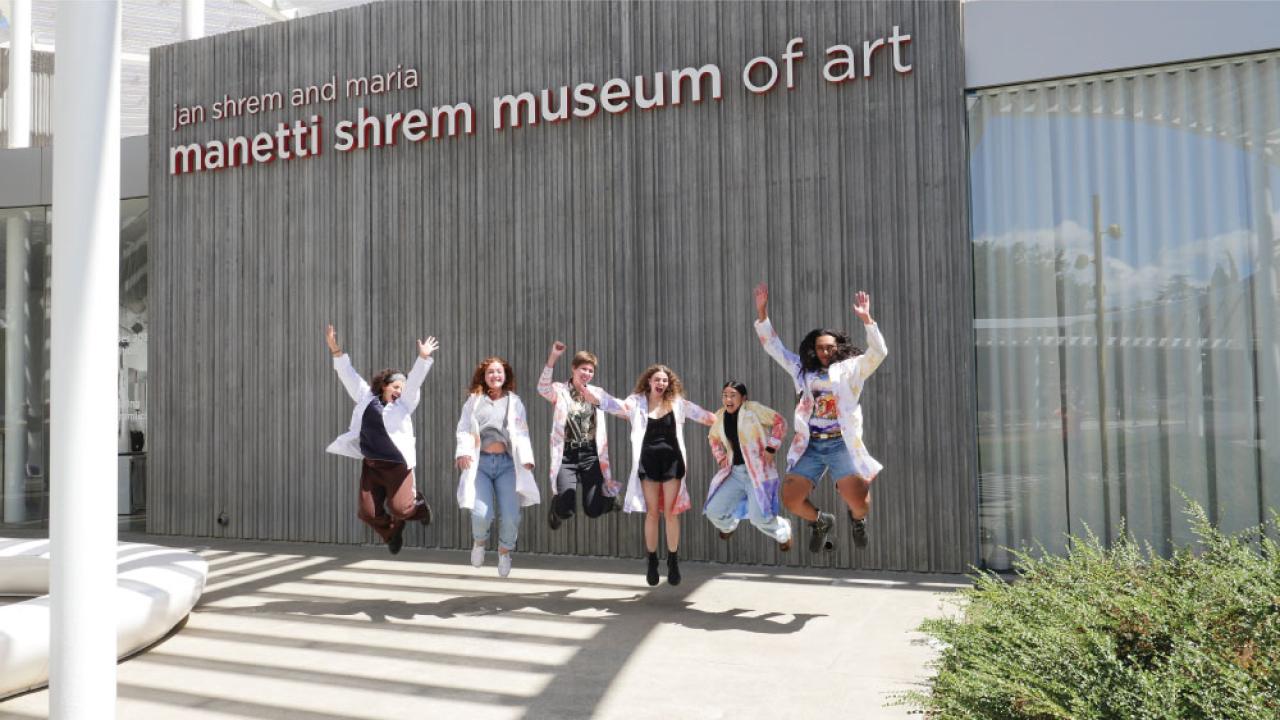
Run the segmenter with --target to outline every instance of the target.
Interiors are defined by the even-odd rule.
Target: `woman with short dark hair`
[[[431,519],[430,507],[416,488],[413,470],[416,464],[416,445],[411,416],[421,398],[421,386],[433,363],[431,355],[439,346],[434,336],[417,341],[418,355],[408,375],[393,369],[380,370],[368,383],[360,376],[338,344],[334,327],[328,325],[326,339],[338,377],[356,405],[352,412],[348,431],[337,438],[327,447],[327,452],[360,459],[362,463],[357,516],[380,536],[392,554],[397,554],[403,546],[402,532],[406,521],[416,520],[428,525]]]
[[[786,432],[786,422],[781,414],[759,403],[749,400],[746,384],[731,380],[725,383],[722,392],[722,409],[717,411],[709,435],[711,449],[720,469],[710,483],[703,512],[717,529],[721,539],[728,540],[743,519],[748,519],[756,528],[776,541],[784,552],[792,547],[792,533],[789,521],[781,516],[778,497],[779,481],[774,455]]]

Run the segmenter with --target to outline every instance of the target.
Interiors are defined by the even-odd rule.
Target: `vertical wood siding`
[[[418,482],[436,510],[436,523],[407,533],[407,545],[467,548],[470,522],[454,501],[453,432],[471,371],[480,358],[496,353],[512,361],[528,408],[545,500],[550,407],[533,388],[552,339],[600,355],[599,384],[621,397],[648,363],[663,361],[682,374],[691,399],[713,410],[724,379],[741,379],[755,398],[791,416],[795,399],[787,376],[764,354],[752,330],[754,283],[770,282],[772,319],[789,345],[820,324],[862,332],[849,308],[854,290],[867,289],[891,352],[863,395],[867,443],[887,468],[875,484],[870,548],[855,552],[842,511],[836,553],[812,558],[805,547],[807,529],[788,555],[749,527],[723,543],[699,511],[713,467],[703,426],[686,428],[694,511],[683,516],[683,555],[704,560],[960,572],[976,559],[971,308],[960,7],[953,2],[855,3],[385,3],[158,48],[152,55],[151,444],[149,532],[358,544],[373,537],[355,517],[357,464],[323,451],[347,423],[352,405],[335,378],[321,332],[330,321],[361,372],[412,363],[415,337],[435,334],[443,345],[414,419],[418,437]],[[700,66],[716,62],[723,72],[723,100],[493,132],[493,96]],[[173,102],[188,104],[392,70],[403,64],[421,72],[421,88],[305,107],[170,131]],[[166,173],[170,145],[256,133],[314,112],[324,116],[325,153],[318,158],[174,177]],[[365,107],[374,115],[460,101],[476,108],[475,136],[342,153],[332,150],[333,124]],[[520,551],[640,557],[642,517],[618,514],[548,530],[544,505],[524,510]],[[893,74],[890,52],[878,56],[875,76],[834,87],[820,77],[826,47],[890,35],[895,24],[911,35],[911,75]],[[795,87],[755,97],[742,87],[739,70],[756,54],[778,58],[793,35],[807,40]],[[609,419],[615,471],[624,479],[631,460],[624,423]],[[839,507],[830,482],[815,494],[820,507]]]

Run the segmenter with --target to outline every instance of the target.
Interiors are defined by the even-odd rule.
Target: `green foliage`
[[[1165,559],[1125,538],[1107,549],[1093,536],[1072,540],[1067,556],[1017,555],[1018,579],[1010,583],[991,573],[978,576],[973,588],[960,592],[951,616],[926,621],[920,629],[943,644],[929,691],[908,693],[900,701],[939,719],[1097,720],[1117,718],[1185,720],[1204,718],[1275,720],[1280,717],[1280,549],[1261,527],[1228,537],[1212,527],[1201,507],[1188,508],[1199,543]]]

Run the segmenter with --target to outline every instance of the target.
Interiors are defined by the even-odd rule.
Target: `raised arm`
[[[539,377],[537,388],[538,394],[548,401],[554,402],[556,397],[553,380],[554,366],[567,347],[563,342],[555,341],[549,353],[545,367]]]
[[[406,380],[404,393],[397,402],[402,403],[406,411],[412,413],[421,399],[421,387],[434,362],[430,355],[439,348],[436,337],[430,336],[424,340],[417,340],[418,355]]]
[[[855,296],[853,311],[863,323],[867,339],[867,351],[858,358],[858,372],[861,379],[865,379],[871,375],[887,356],[888,352],[884,339],[870,313],[870,295],[864,291],[859,291]]]
[[[333,365],[344,387],[353,401],[359,402],[370,390],[370,386],[358,373],[353,367],[349,357],[342,350],[337,341],[335,328],[331,324],[327,326],[326,337],[326,342],[333,359]]]
[[[767,353],[780,365],[787,371],[799,389],[800,383],[800,375],[803,367],[798,355],[785,347],[772,326],[767,313],[768,289],[766,283],[759,283],[754,291],[757,314],[757,319],[754,323],[757,335]]]

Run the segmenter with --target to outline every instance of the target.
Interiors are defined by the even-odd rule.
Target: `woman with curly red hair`
[[[644,538],[647,555],[646,581],[652,586],[659,582],[657,549],[659,520],[664,514],[667,551],[668,581],[677,586],[681,580],[677,557],[680,537],[680,527],[676,516],[691,507],[685,480],[686,470],[683,429],[686,418],[710,427],[715,421],[714,415],[684,397],[684,388],[679,376],[668,366],[655,364],[645,369],[638,379],[632,395],[621,402],[601,392],[600,406],[603,410],[627,419],[631,426],[631,440],[633,461],[623,509],[628,512],[645,512]]]
[[[475,368],[456,432],[456,467],[462,471],[457,493],[459,505],[471,512],[473,543],[471,562],[476,568],[483,565],[486,547],[495,516],[499,518],[498,559],[498,574],[505,578],[510,572],[519,529],[520,508],[539,503],[539,492],[532,471],[534,461],[524,404],[514,392],[516,385],[514,373],[508,361],[495,356],[483,359]]]

